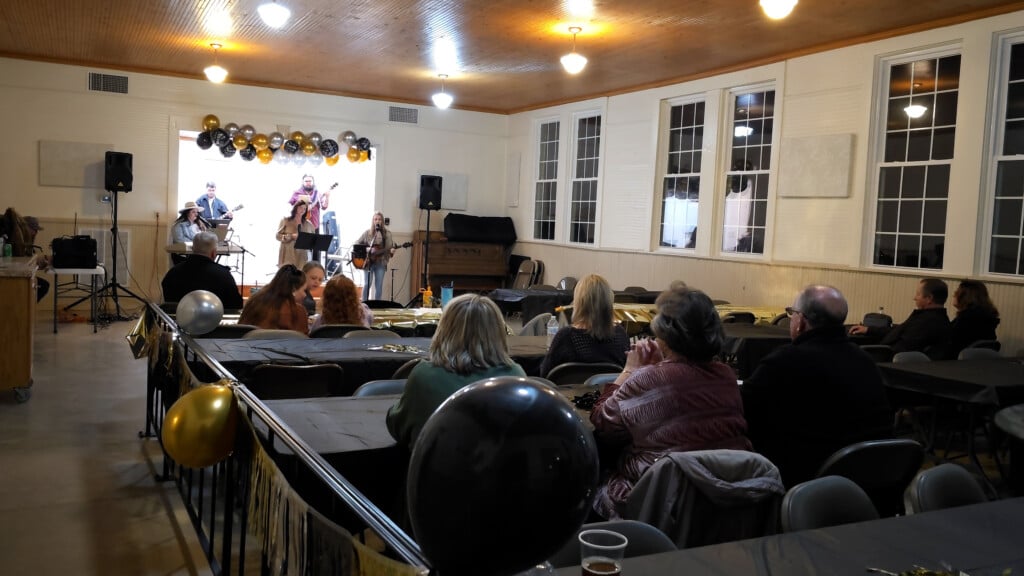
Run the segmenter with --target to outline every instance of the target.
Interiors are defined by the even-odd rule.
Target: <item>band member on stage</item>
[[[314,233],[314,227],[308,219],[308,209],[311,201],[309,196],[300,195],[292,207],[290,215],[281,220],[276,236],[280,243],[278,267],[290,264],[301,270],[309,259],[308,250],[295,248],[295,243],[299,232]]]
[[[315,232],[320,233],[321,210],[326,210],[329,202],[329,192],[319,192],[316,187],[313,176],[309,174],[304,174],[302,182],[302,186],[293,192],[289,202],[293,206],[301,196],[307,196],[309,203],[309,214],[308,219],[312,224]]]
[[[200,197],[196,200],[196,204],[200,207],[207,218],[216,219],[229,219],[233,218],[233,214],[224,202],[216,196],[216,183],[211,181],[206,183],[206,194]]]
[[[382,213],[378,211],[373,216],[371,227],[358,239],[357,243],[367,245],[367,258],[364,266],[365,276],[363,292],[363,300],[370,300],[370,285],[373,281],[374,299],[384,299],[382,294],[384,277],[390,257],[394,254],[395,248],[391,233],[384,224],[384,218]]]
[[[179,212],[179,216],[172,226],[171,232],[172,236],[172,243],[180,244],[192,241],[196,234],[207,229],[199,214],[203,211],[202,207],[197,206],[195,202],[185,202],[184,206]],[[172,264],[177,264],[185,260],[185,256],[180,254],[171,254]]]

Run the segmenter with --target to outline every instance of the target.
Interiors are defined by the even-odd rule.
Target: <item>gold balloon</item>
[[[254,147],[259,151],[269,148],[269,138],[266,134],[258,133],[252,137],[251,142]]]
[[[360,150],[359,153],[360,157],[359,158],[359,162],[364,162],[368,160],[369,158],[369,152],[366,150]]]
[[[248,141],[242,132],[238,132],[232,139],[232,143],[234,147],[238,150],[244,149],[249,145]]]
[[[359,149],[355,147],[350,147],[346,155],[348,160],[353,163],[359,162],[361,154]]]
[[[300,144],[301,149],[304,155],[308,156],[312,154],[317,151],[317,147],[312,141],[306,140]]]
[[[306,139],[304,134],[300,131],[293,131],[288,139],[290,139],[301,145]]]
[[[161,436],[164,448],[168,455],[178,463],[191,468],[201,468],[213,465],[227,457],[233,450],[237,425],[237,404],[231,387],[224,385],[207,385],[193,390],[177,400],[165,414]]]
[[[216,129],[220,127],[220,121],[217,116],[212,114],[208,114],[203,118],[202,125],[204,131],[211,131]]]
[[[267,164],[272,161],[274,155],[273,151],[268,148],[264,148],[257,151],[257,156],[259,160],[262,164]]]
[[[325,164],[329,166],[333,166],[337,164],[339,162],[340,156],[341,155],[333,155],[335,156],[325,157],[324,160]]]

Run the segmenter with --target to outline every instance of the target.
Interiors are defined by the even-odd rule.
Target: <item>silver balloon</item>
[[[240,127],[239,130],[245,135],[246,139],[251,141],[256,132],[253,126],[247,124]]]
[[[307,156],[300,151],[292,155],[290,159],[295,166],[301,166],[305,164],[307,160]]]
[[[356,134],[352,131],[343,131],[339,136],[339,140],[343,141],[346,145],[346,146],[350,147],[356,143],[357,138]]]
[[[223,126],[223,129],[232,137],[239,132],[239,127],[236,123],[232,122]]]
[[[290,164],[292,155],[282,148],[275,151],[274,156],[272,161],[276,164],[285,165]]]
[[[322,137],[320,133],[316,132],[312,132],[306,135],[306,139],[312,142],[314,145],[319,146],[320,142],[322,141]]]
[[[195,290],[185,295],[179,302],[176,308],[175,320],[179,328],[191,335],[201,335],[212,331],[221,323],[224,311],[222,302],[216,295],[211,292],[203,290]]]
[[[323,157],[321,153],[317,151],[307,157],[307,162],[311,165],[315,166],[319,166],[323,161]]]
[[[270,148],[277,149],[281,147],[284,141],[284,136],[279,132],[274,131],[268,136],[269,140],[269,144]]]

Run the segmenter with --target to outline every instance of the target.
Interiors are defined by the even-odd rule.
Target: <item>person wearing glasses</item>
[[[754,448],[777,466],[787,487],[814,478],[819,468],[832,453],[855,442],[892,437],[893,412],[888,403],[882,376],[872,358],[849,340],[844,324],[848,311],[847,301],[838,289],[823,285],[811,285],[804,289],[789,309],[791,344],[779,348],[763,358],[750,377],[742,383],[741,391],[749,438]]]
[[[195,203],[202,208],[203,214],[210,219],[229,219],[233,218],[233,214],[222,200],[216,196],[217,187],[214,181],[206,182],[206,193],[198,198]]]
[[[252,325],[262,328],[294,330],[306,334],[310,331],[307,313],[301,302],[305,295],[306,283],[305,273],[293,265],[287,264],[280,267],[271,282],[250,297],[243,308],[237,323]]]

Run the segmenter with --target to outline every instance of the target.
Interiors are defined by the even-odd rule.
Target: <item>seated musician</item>
[[[172,267],[165,275],[161,282],[164,302],[178,302],[186,294],[195,290],[206,290],[212,292],[220,299],[225,310],[238,310],[242,308],[243,302],[236,282],[228,268],[215,262],[218,240],[217,236],[211,232],[206,231],[196,234],[193,238],[192,253],[182,262]]]
[[[545,377],[551,369],[565,362],[612,363],[621,366],[625,364],[629,340],[623,326],[613,324],[613,310],[614,294],[608,282],[600,275],[590,274],[581,279],[574,288],[572,319],[572,325],[561,328],[555,336],[540,368],[540,374]]]
[[[446,307],[430,344],[429,359],[418,364],[409,375],[403,395],[396,404],[389,409],[386,419],[387,428],[398,443],[411,449],[428,418],[444,400],[466,385],[484,379],[501,376],[525,376],[523,369],[510,358],[503,316],[496,304],[487,297],[476,294],[465,294],[451,300]]]
[[[272,281],[250,297],[244,306],[238,321],[239,324],[247,324],[269,329],[286,329],[308,334],[309,330],[308,316],[305,309],[300,303],[305,294],[306,279],[304,273],[293,265],[285,264],[279,268]]]

